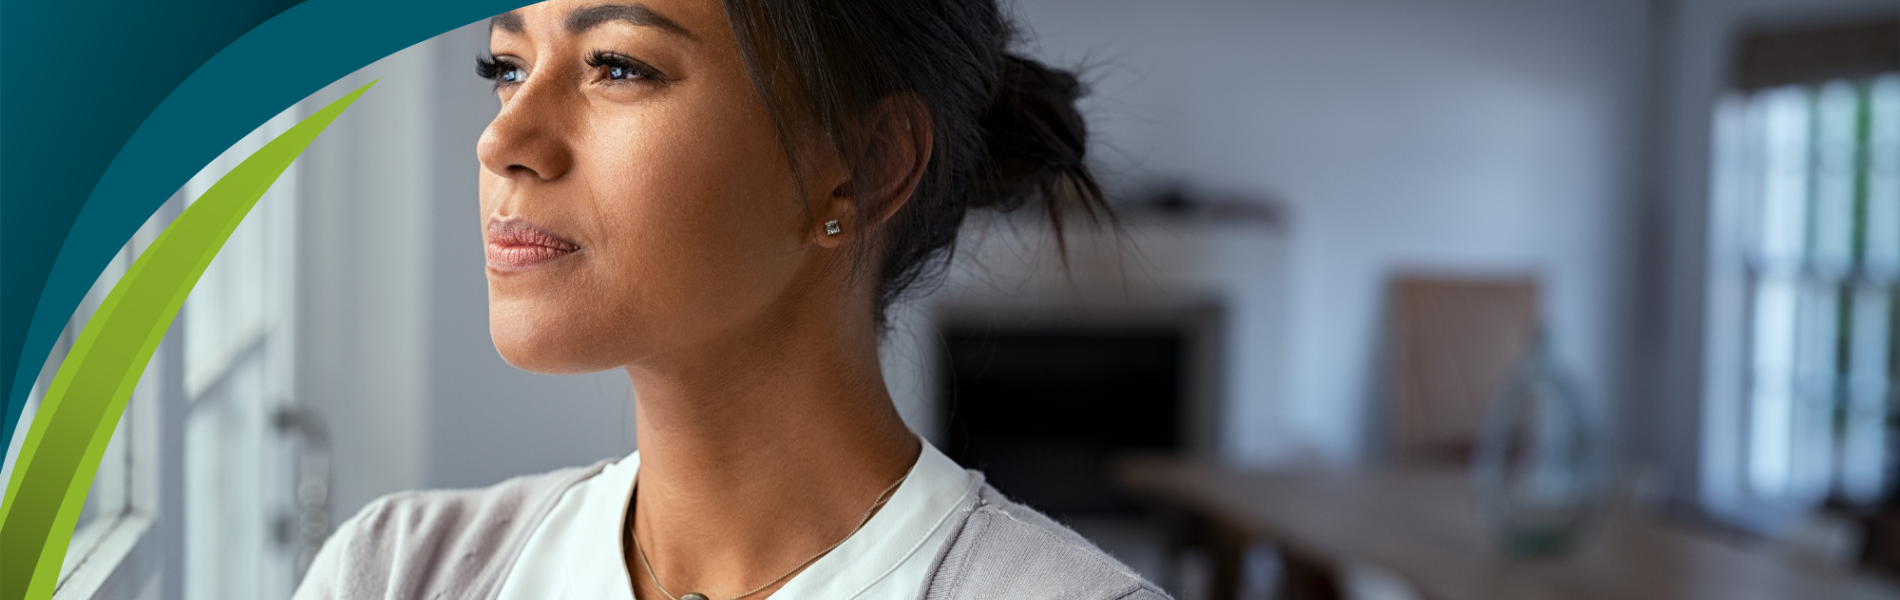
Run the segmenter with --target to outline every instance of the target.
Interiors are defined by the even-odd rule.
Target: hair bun
[[[1011,53],[1017,30],[995,0],[932,0],[918,3],[871,0],[722,0],[756,92],[764,100],[794,173],[800,172],[789,115],[809,114],[833,144],[858,139],[871,109],[893,94],[914,94],[929,111],[931,153],[915,188],[896,211],[883,214],[881,202],[856,202],[863,223],[879,222],[879,235],[861,238],[878,244],[853,244],[855,256],[877,266],[876,319],[882,328],[886,309],[906,292],[942,280],[969,209],[1015,210],[1033,204],[1048,222],[1066,261],[1063,213],[1084,213],[1095,224],[1119,222],[1085,163],[1088,130],[1075,102],[1086,91],[1076,75]]]
[[[1005,53],[999,62],[992,100],[978,120],[984,137],[985,158],[980,164],[969,206],[1013,211],[1040,197],[1052,217],[1058,218],[1064,204],[1076,203],[1092,216],[1102,194],[1084,162],[1087,145],[1086,124],[1074,103],[1086,90],[1073,73],[1048,67],[1036,61]]]

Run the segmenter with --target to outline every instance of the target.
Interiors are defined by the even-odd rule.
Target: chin
[[[530,372],[545,374],[576,374],[600,371],[620,366],[601,350],[609,346],[604,339],[599,339],[607,328],[576,321],[572,316],[581,312],[556,307],[524,306],[520,303],[498,302],[491,304],[490,319],[491,338],[503,359],[512,366]]]

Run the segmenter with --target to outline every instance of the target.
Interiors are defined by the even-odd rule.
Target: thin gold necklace
[[[758,593],[784,580],[841,545],[864,526],[879,507],[887,503],[892,492],[908,478],[908,472],[881,492],[870,507],[865,512],[857,525],[846,536],[777,577],[754,589],[731,597],[726,600],[740,600]],[[675,596],[661,583],[631,526],[625,529],[625,537],[630,539],[642,564],[650,579],[658,590],[670,600],[709,600],[708,596],[700,593],[690,592],[680,596]]]

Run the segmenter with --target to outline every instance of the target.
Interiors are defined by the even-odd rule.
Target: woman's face
[[[722,337],[743,336],[808,284],[823,261],[814,258],[834,245],[821,234],[826,208],[810,203],[834,182],[819,169],[802,190],[793,177],[771,119],[751,84],[721,4],[715,0],[644,0],[639,4],[600,4],[630,0],[554,0],[502,15],[493,21],[490,45],[501,110],[479,141],[481,213],[486,249],[493,339],[504,358],[516,366],[538,372],[584,372],[626,365],[660,353],[704,347]]]

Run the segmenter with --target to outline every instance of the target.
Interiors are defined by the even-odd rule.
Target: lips
[[[516,219],[496,219],[489,222],[486,239],[486,255],[487,267],[492,271],[503,273],[514,273],[529,270],[555,261],[579,251],[581,246],[559,237],[532,223]]]

